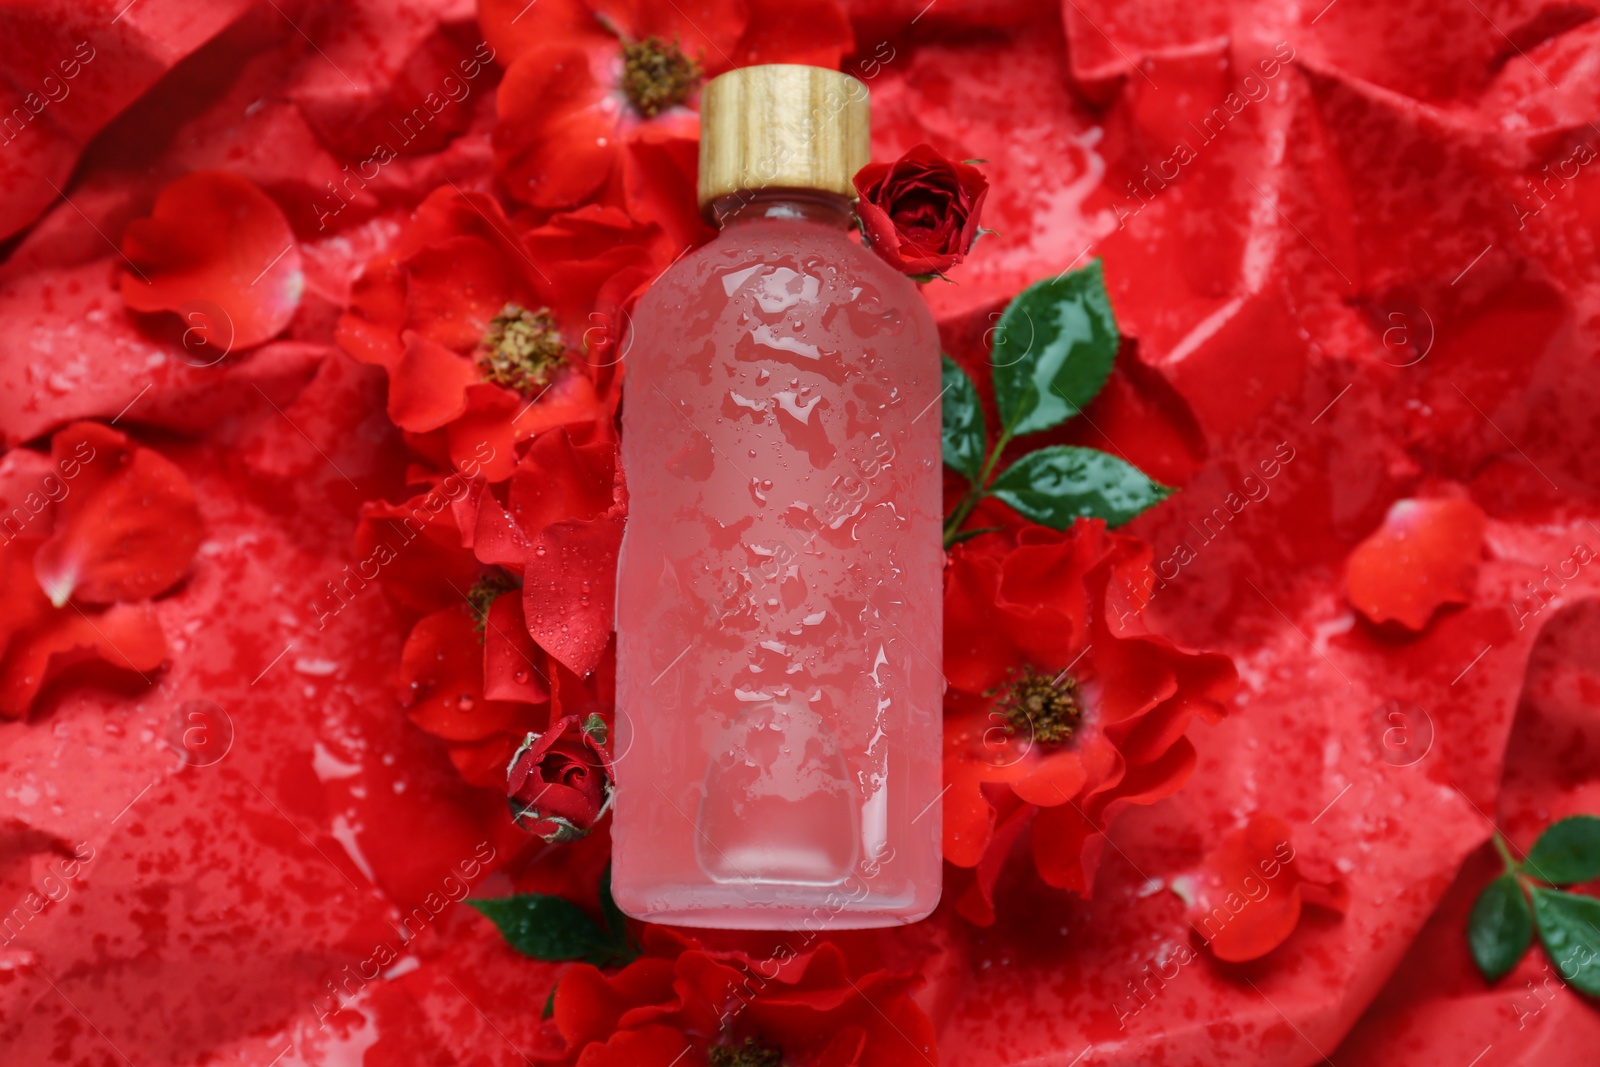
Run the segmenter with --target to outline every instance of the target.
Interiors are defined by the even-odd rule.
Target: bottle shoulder
[[[636,318],[672,310],[689,310],[689,306],[706,297],[736,301],[739,296],[752,297],[756,305],[766,311],[788,310],[792,290],[797,290],[803,301],[825,305],[865,302],[880,304],[914,320],[931,333],[934,321],[914,282],[891,267],[862,243],[857,233],[814,224],[779,221],[751,222],[725,230],[701,247],[688,253],[662,273],[640,300]]]

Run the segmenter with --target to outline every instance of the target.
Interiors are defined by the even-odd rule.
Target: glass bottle
[[[617,588],[618,670],[613,892],[624,912],[653,922],[706,927],[821,930],[909,924],[931,913],[940,894],[942,634],[940,368],[936,327],[913,283],[866,249],[850,231],[851,177],[867,161],[866,88],[853,78],[821,68],[774,65],[730,71],[707,86],[702,98],[701,201],[723,232],[666,270],[639,302],[625,349],[622,455],[630,502]]]

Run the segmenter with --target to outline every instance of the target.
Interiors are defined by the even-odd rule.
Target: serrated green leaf
[[[1600,997],[1600,900],[1591,897],[1535,886],[1531,890],[1540,937],[1552,962],[1563,980],[1590,996]]]
[[[942,435],[944,463],[965,476],[969,482],[976,482],[982,472],[987,444],[985,419],[975,387],[963,368],[947,355],[942,355]]]
[[[1014,436],[1048,429],[1079,413],[1101,390],[1114,363],[1120,336],[1104,285],[1101,265],[1098,258],[1081,270],[1036,283],[1019,294],[1003,312],[991,351],[992,374],[997,404],[1004,429]]]
[[[1099,517],[1113,527],[1126,522],[1168,497],[1174,490],[1155,482],[1127,462],[1103,452],[1076,446],[1052,446],[1026,454],[994,480],[989,492],[1032,521],[1063,531],[1078,517]]]
[[[1496,981],[1515,966],[1525,953],[1531,941],[1533,930],[1533,915],[1514,874],[1507,873],[1494,880],[1481,892],[1471,912],[1467,933],[1472,956],[1479,969],[1490,982]]]
[[[542,894],[521,894],[502,898],[470,899],[464,901],[494,922],[509,946],[522,954],[545,961],[584,960],[598,965],[609,962],[619,955],[614,939],[575,904],[561,897]]]
[[[1577,815],[1558,821],[1547,828],[1539,837],[1530,851],[1524,866],[1535,877],[1555,885],[1577,884],[1600,878],[1600,817],[1589,815]]]

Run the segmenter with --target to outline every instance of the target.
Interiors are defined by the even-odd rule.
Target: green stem
[[[943,538],[946,551],[953,545],[953,539],[976,506],[987,493],[987,485],[1001,454],[1011,439],[1011,432],[1003,430],[988,455],[978,478],[970,486],[951,514],[944,527]]]
[[[1496,830],[1492,839],[1496,849],[1503,861],[1507,872],[1515,872],[1520,870],[1521,866],[1512,856],[1506,843],[1500,833]]]

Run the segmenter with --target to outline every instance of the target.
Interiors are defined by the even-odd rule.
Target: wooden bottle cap
[[[770,63],[727,71],[707,84],[702,91],[698,197],[702,210],[719,197],[750,190],[772,188],[818,190],[853,199],[853,176],[870,161],[868,89],[854,77],[823,67]]]

